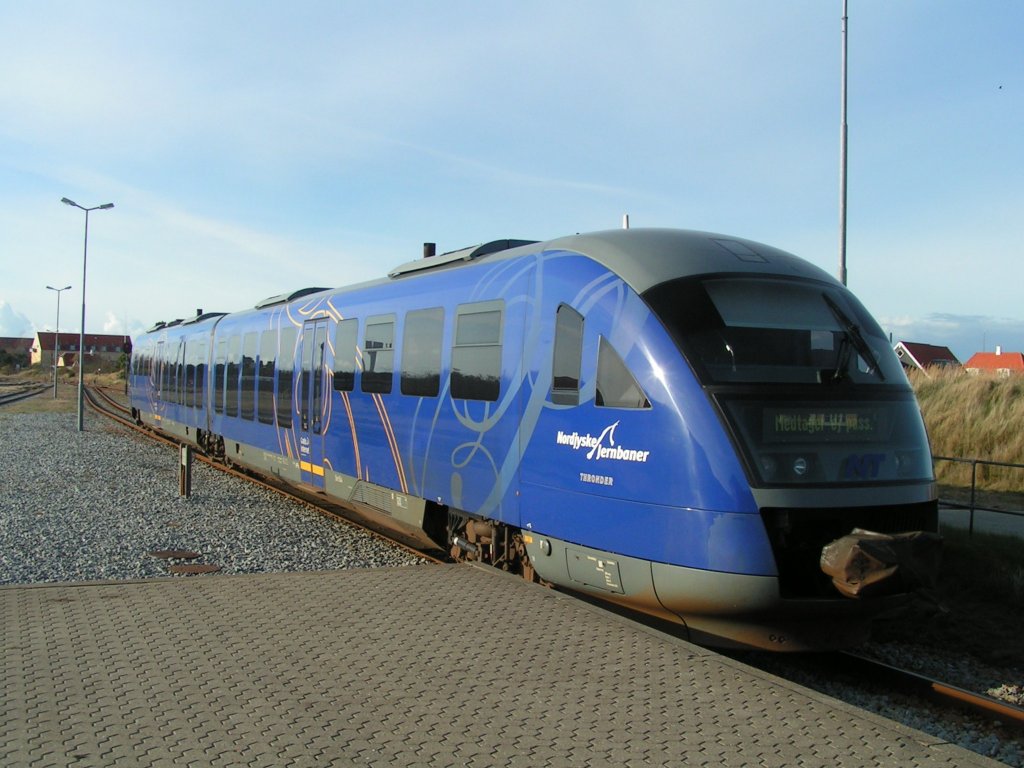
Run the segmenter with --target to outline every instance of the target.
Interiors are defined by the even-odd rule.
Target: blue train
[[[468,559],[520,572],[529,578],[587,593],[683,624],[694,640],[780,651],[845,646],[863,639],[873,615],[903,598],[899,595],[853,601],[840,595],[818,565],[824,545],[858,527],[884,532],[937,530],[937,505],[929,445],[915,398],[884,334],[855,297],[827,273],[790,254],[752,241],[708,233],[662,229],[629,229],[571,236],[546,242],[504,240],[405,263],[377,281],[339,289],[311,288],[265,300],[249,310],[158,324],[137,341],[129,378],[135,418],[237,465],[325,494],[345,506]]]

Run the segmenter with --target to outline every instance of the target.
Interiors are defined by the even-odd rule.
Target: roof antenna
[[[629,223],[629,213],[623,215],[622,224],[622,229],[627,230],[630,228]]]

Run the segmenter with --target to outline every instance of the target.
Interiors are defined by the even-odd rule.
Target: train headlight
[[[761,481],[770,484],[820,482],[822,472],[816,453],[778,453],[770,454],[766,453],[758,455],[758,465]]]
[[[922,451],[895,451],[895,458],[896,470],[898,477],[903,478],[927,476],[929,469],[928,460]]]

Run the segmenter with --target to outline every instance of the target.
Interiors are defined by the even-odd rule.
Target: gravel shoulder
[[[422,562],[415,557],[362,532],[323,517],[306,508],[196,462],[193,471],[192,497],[185,499],[178,496],[178,455],[174,450],[152,443],[92,414],[86,414],[86,432],[77,432],[75,415],[58,413],[0,414],[0,584],[135,579],[168,576],[167,561],[149,555],[156,550],[189,550],[202,554],[195,562],[220,566],[222,574],[400,566]]]

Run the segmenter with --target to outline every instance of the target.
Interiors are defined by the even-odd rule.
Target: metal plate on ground
[[[158,550],[149,552],[151,556],[162,559],[196,559],[202,556],[199,553],[188,550]]]
[[[186,575],[193,575],[217,572],[221,570],[221,566],[212,564],[179,564],[168,566],[168,571],[173,574]]]

